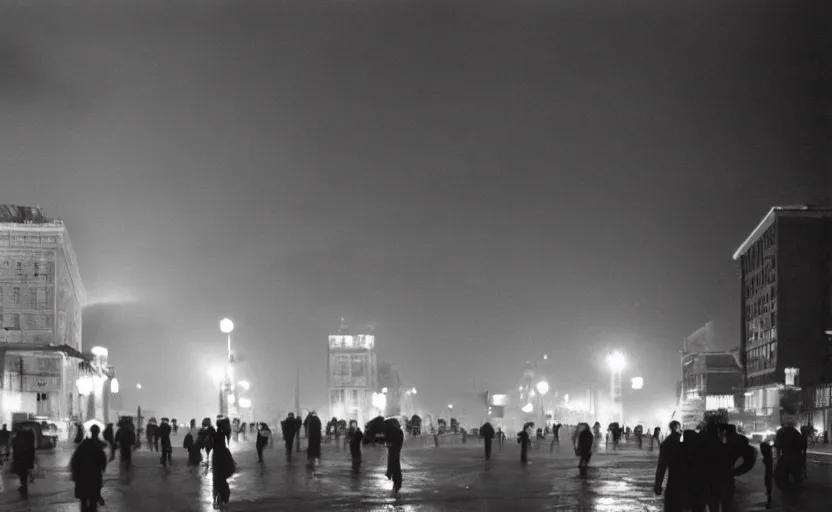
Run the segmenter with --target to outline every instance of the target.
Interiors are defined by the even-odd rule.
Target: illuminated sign
[[[491,396],[491,404],[489,405],[496,406],[504,406],[508,405],[508,396],[503,394],[495,394]]]
[[[374,335],[329,335],[329,345],[330,349],[374,349]]]

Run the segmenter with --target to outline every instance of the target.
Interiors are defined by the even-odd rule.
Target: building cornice
[[[734,253],[732,258],[736,261],[750,249],[751,245],[753,245],[774,222],[777,217],[783,215],[794,216],[817,217],[815,218],[832,217],[832,208],[828,207],[821,207],[805,205],[794,205],[790,206],[776,206],[771,208],[756,227],[743,242]]]

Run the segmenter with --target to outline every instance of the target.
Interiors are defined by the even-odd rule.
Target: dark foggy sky
[[[224,345],[215,323],[225,314],[238,320],[237,342],[251,361],[258,405],[272,392],[279,407],[291,406],[296,368],[302,368],[304,405],[325,404],[325,337],[344,315],[353,326],[376,323],[381,357],[399,362],[406,381],[419,388],[423,404],[440,405],[478,378],[491,389],[515,385],[525,360],[547,352],[556,356],[555,387],[568,390],[594,383],[604,350],[617,346],[628,351],[635,373],[645,376],[645,397],[668,400],[673,396],[681,338],[712,318],[729,325],[726,346],[737,345],[738,282],[731,254],[773,203],[821,201],[824,197],[822,79],[811,12],[777,2],[668,2],[466,1],[216,2],[54,2],[37,1],[0,9],[0,201],[40,205],[67,222],[91,298],[128,303],[97,307],[85,315],[85,342],[109,345],[124,388],[144,383],[143,404],[158,410],[166,402],[188,416],[215,412],[216,395],[203,367],[222,360]],[[131,388],[124,405],[136,403]]]

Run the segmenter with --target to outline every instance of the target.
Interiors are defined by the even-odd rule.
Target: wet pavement
[[[423,512],[572,511],[660,511],[663,503],[652,491],[656,452],[625,450],[617,454],[596,453],[588,479],[578,478],[576,458],[566,446],[551,452],[546,448],[531,451],[529,466],[520,465],[517,443],[507,443],[501,452],[496,446],[492,462],[484,462],[481,449],[469,445],[434,448],[430,443],[408,442],[403,453],[404,489],[396,496],[391,491],[392,483],[384,477],[386,451],[380,447],[367,447],[361,475],[353,475],[349,468],[348,451],[324,444],[322,464],[309,470],[302,455],[287,465],[281,448],[266,449],[266,464],[258,465],[252,442],[231,445],[240,470],[231,480],[231,511],[316,511],[333,510]],[[135,453],[133,472],[120,472],[117,463],[111,463],[106,472],[103,494],[108,505],[102,510],[132,511],[211,511],[211,477],[207,467],[191,470],[185,466],[185,450],[175,447],[173,468],[166,472],[159,463],[159,455],[145,450]],[[38,452],[44,476],[32,485],[28,502],[18,497],[16,479],[4,470],[0,479],[0,510],[11,512],[34,511],[78,511],[67,467],[72,448],[67,446],[52,452]],[[809,465],[809,481],[796,495],[785,497],[775,490],[774,510],[810,512],[830,510],[826,499],[832,489],[832,457],[820,458]],[[752,472],[737,480],[737,509],[743,511],[765,510],[762,468],[759,462]]]

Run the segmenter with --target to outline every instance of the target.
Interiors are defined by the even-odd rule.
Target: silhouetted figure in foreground
[[[30,480],[30,471],[34,470],[36,455],[35,457],[36,443],[34,431],[28,430],[17,431],[12,440],[12,471],[18,475],[20,486],[19,491],[23,499],[28,499],[28,487]]]
[[[267,424],[263,422],[264,423],[260,423],[260,427],[257,432],[256,443],[256,447],[258,458],[259,463],[263,463],[263,451],[268,445],[270,441],[271,437],[271,431]]]
[[[185,436],[183,443],[183,447],[188,451],[188,460],[187,464],[192,467],[197,466],[202,462],[202,456],[200,444],[200,429],[196,428],[196,419],[190,419],[190,426],[189,430]]]
[[[783,492],[797,487],[802,481],[804,476],[803,455],[806,448],[806,443],[805,439],[793,424],[788,424],[779,429],[776,435],[775,446],[777,453],[777,463],[774,470],[774,481]]]
[[[575,449],[575,453],[579,458],[579,470],[580,476],[585,478],[587,475],[589,463],[592,455],[595,442],[591,429],[587,423],[581,423],[576,430],[573,440],[573,445]]]
[[[353,472],[359,472],[361,467],[362,459],[361,444],[364,436],[356,421],[350,421],[349,442],[349,446],[352,464],[352,468]]]
[[[664,494],[664,512],[682,512],[683,508],[684,489],[682,472],[683,466],[680,426],[679,421],[672,421],[669,426],[670,433],[661,444],[658,464],[656,472],[654,490],[657,495],[661,495],[665,473],[668,472],[667,485]]]
[[[521,463],[526,464],[528,463],[528,448],[531,443],[531,440],[529,432],[530,428],[530,424],[526,423],[521,431],[518,435],[518,442],[521,446]]]
[[[707,501],[707,479],[705,465],[705,448],[700,434],[693,430],[685,430],[683,434],[682,451],[683,466],[682,471],[684,490],[684,507],[692,512],[704,512]]]
[[[388,453],[387,470],[386,475],[388,479],[392,479],[394,485],[393,489],[396,493],[401,489],[403,481],[400,457],[404,439],[404,435],[398,422],[394,419],[386,421],[385,441],[388,443]]]
[[[213,456],[211,460],[212,464],[213,488],[213,496],[214,508],[222,508],[229,502],[230,496],[230,489],[227,481],[236,471],[236,465],[230,451],[226,445],[226,436],[218,435],[213,438]]]
[[[307,417],[305,421],[307,430],[307,435],[308,439],[307,444],[307,459],[310,464],[313,464],[318,461],[321,457],[322,426],[320,418],[317,415],[313,410]]]
[[[75,497],[81,501],[81,512],[95,512],[101,500],[101,490],[103,486],[103,476],[107,463],[107,458],[98,435],[100,430],[96,424],[90,428],[90,438],[82,441],[75,450],[70,463],[72,478],[75,483]]]
[[[115,436],[116,445],[119,449],[120,453],[120,463],[124,466],[129,469],[132,463],[132,453],[135,447],[137,437],[132,422],[125,421],[121,421]]]
[[[161,442],[161,457],[160,462],[165,467],[172,462],[172,445],[170,436],[172,431],[172,428],[169,422],[168,418],[161,418],[161,424],[157,430],[158,438]]]
[[[487,422],[480,427],[479,433],[482,437],[484,441],[485,459],[490,461],[492,449],[492,441],[495,435],[494,427],[489,423],[491,422]]]
[[[281,429],[285,446],[287,460],[291,460],[294,441],[297,434],[297,424],[293,413],[288,413],[287,418],[281,422]]]

